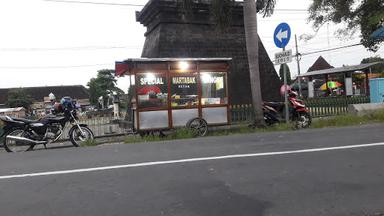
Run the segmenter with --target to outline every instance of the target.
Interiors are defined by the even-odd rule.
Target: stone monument
[[[218,30],[213,20],[211,9],[210,0],[198,0],[194,1],[192,8],[188,13],[178,0],[150,0],[140,12],[136,12],[136,20],[148,28],[145,34],[146,39],[142,53],[142,57],[151,58],[202,58],[229,57],[233,59],[231,66],[231,71],[229,79],[230,85],[230,94],[231,104],[247,104],[251,103],[251,94],[244,28],[243,15],[243,6],[242,2],[236,2],[232,7],[232,21],[230,26],[225,32]],[[279,89],[282,84],[266,51],[261,41],[259,45],[260,49],[259,54],[262,96],[264,101],[280,101],[281,97],[279,93]]]

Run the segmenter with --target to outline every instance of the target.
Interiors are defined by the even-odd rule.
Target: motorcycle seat
[[[12,119],[15,121],[23,122],[27,124],[36,123],[40,121],[36,120],[33,120],[21,118],[17,118],[13,117]]]
[[[50,116],[44,119],[47,121],[52,122],[59,122],[65,119],[65,117],[61,116]]]
[[[264,102],[265,105],[273,107],[277,107],[284,106],[284,102]]]
[[[65,119],[65,117],[56,117],[54,118],[50,118],[50,120],[57,121],[61,121]]]

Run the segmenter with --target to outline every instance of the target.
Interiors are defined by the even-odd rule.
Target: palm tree
[[[257,31],[257,17],[256,4],[254,0],[245,0],[243,8],[244,20],[244,24],[246,41],[247,53],[249,66],[250,80],[252,99],[253,110],[255,118],[252,127],[261,127],[265,124],[263,116],[262,105],[262,100],[260,79],[259,62],[259,39]]]
[[[275,4],[275,0],[257,0],[257,5],[255,0],[244,0],[243,9],[244,23],[246,42],[247,53],[249,66],[250,80],[251,89],[252,97],[253,110],[255,118],[253,123],[250,125],[253,127],[264,127],[265,125],[262,108],[262,100],[260,80],[259,61],[259,38],[257,28],[257,12],[261,11],[265,16],[272,15]],[[224,1],[213,1],[216,3],[221,2],[226,2]]]
[[[244,23],[248,61],[249,65],[250,81],[252,96],[252,102],[254,109],[254,114],[255,118],[253,123],[250,125],[253,127],[264,127],[265,124],[263,116],[262,105],[262,100],[260,80],[259,61],[259,37],[257,31],[257,12],[262,12],[266,16],[270,16],[273,12],[276,0],[244,0],[243,9]],[[229,26],[227,22],[231,21],[227,18],[230,17],[231,10],[225,8],[235,1],[233,0],[211,0],[213,8],[213,15],[219,26]],[[184,8],[190,8],[192,4],[193,0],[178,0],[183,4]]]
[[[259,38],[257,28],[257,13],[259,8],[264,14],[264,16],[270,15],[273,13],[273,9],[275,5],[275,0],[257,0],[257,8],[255,0],[244,0],[243,10],[244,18],[244,23],[246,42],[247,51],[249,67],[251,89],[252,95],[252,101],[254,114],[255,118],[252,127],[264,127],[265,124],[263,116],[262,105],[262,99],[260,83],[259,58]]]

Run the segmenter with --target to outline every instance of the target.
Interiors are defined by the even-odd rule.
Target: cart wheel
[[[194,118],[190,120],[189,120],[187,124],[186,123],[186,127],[190,129],[199,136],[205,136],[208,130],[208,125],[206,121],[204,119],[200,118]]]

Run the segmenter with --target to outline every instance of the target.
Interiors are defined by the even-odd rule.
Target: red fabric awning
[[[115,76],[121,76],[125,74],[123,73],[129,72],[129,64],[128,64],[124,62],[115,62]]]

